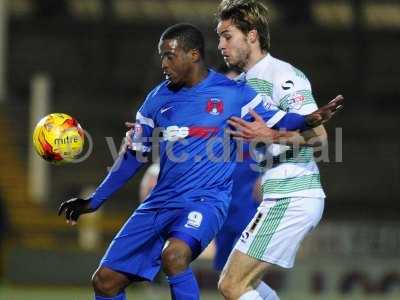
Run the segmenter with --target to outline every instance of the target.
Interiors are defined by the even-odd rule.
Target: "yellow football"
[[[43,159],[52,163],[57,164],[65,162],[73,162],[79,155],[82,152],[84,144],[84,133],[82,128],[75,118],[63,113],[52,113],[41,119],[36,126],[33,133],[33,144],[36,151]]]

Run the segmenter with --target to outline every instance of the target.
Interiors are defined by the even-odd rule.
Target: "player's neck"
[[[190,88],[196,85],[207,77],[208,73],[208,69],[206,66],[202,65],[194,69],[190,74],[190,76],[188,76],[188,80],[186,81],[185,86]]]
[[[262,49],[259,49],[252,51],[246,64],[244,68],[243,68],[245,72],[247,72],[255,65],[261,60],[268,55],[268,52],[264,51],[260,50]]]

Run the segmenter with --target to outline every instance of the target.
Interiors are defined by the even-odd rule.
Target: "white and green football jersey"
[[[245,77],[248,83],[259,93],[264,95],[265,105],[276,107],[287,112],[297,113],[303,115],[309,114],[318,109],[313,97],[310,83],[307,78],[302,72],[291,65],[275,58],[268,54],[248,71]],[[325,195],[321,185],[319,171],[313,156],[313,149],[310,147],[302,147],[295,149],[285,146],[274,144],[267,149],[271,156],[280,156],[278,162],[273,164],[264,174],[262,180],[263,199],[295,197],[316,197],[323,198]]]

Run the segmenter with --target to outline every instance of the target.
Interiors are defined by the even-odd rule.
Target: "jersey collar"
[[[189,88],[190,87],[183,87],[182,90],[187,91],[194,91],[202,88],[206,86],[211,82],[213,78],[216,73],[214,70],[210,69],[208,69],[208,73],[206,77],[201,81],[195,85]]]
[[[272,57],[269,52],[265,57],[260,60],[251,68],[250,68],[246,74],[246,76],[251,76],[260,72],[261,71],[263,71],[272,63],[273,57]]]

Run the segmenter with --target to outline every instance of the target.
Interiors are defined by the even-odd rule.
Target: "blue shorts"
[[[126,274],[132,276],[133,278],[152,281],[159,271],[161,266],[161,256],[162,250],[166,241],[170,236],[172,232],[184,233],[192,237],[199,242],[203,251],[215,236],[222,226],[224,217],[221,218],[220,211],[210,203],[206,201],[196,201],[187,203],[186,207],[180,208],[142,209],[138,208],[134,213],[127,221],[113,240],[101,261],[100,265]]]
[[[228,226],[224,226],[221,230],[217,235],[215,239],[216,249],[216,253],[214,259],[214,270],[221,271],[226,263],[229,256],[234,246],[241,235],[242,231],[230,230]]]

